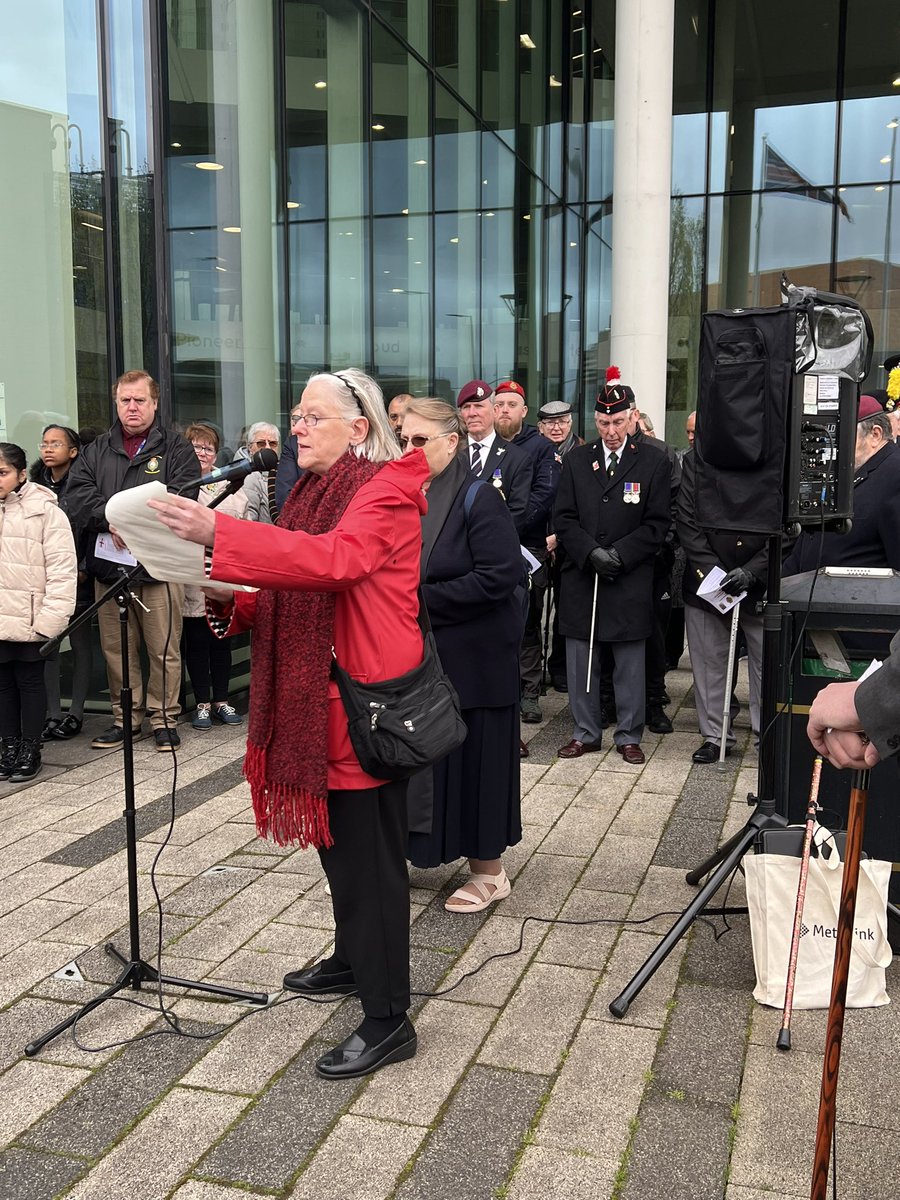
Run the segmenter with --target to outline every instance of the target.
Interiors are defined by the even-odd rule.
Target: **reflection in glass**
[[[684,444],[684,419],[694,406],[697,392],[697,368],[699,357],[699,337],[703,298],[704,248],[704,206],[702,198],[686,199],[676,195],[672,202],[670,258],[667,394],[666,398],[667,430],[673,444]]]

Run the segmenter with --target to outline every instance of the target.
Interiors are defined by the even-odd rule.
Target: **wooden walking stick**
[[[826,1200],[830,1154],[836,1118],[836,1100],[843,1028],[850,961],[852,947],[862,840],[864,831],[869,775],[868,769],[853,772],[834,965],[825,1046],[811,1192],[811,1200]]]
[[[788,1051],[791,1047],[791,1036],[790,1029],[803,913],[813,835],[818,811],[818,797],[823,761],[821,754],[814,758],[800,867],[799,880],[788,966],[781,1028],[776,1042],[777,1048]]]

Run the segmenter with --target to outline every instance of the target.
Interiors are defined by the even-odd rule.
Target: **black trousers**
[[[224,701],[228,699],[232,659],[230,638],[219,639],[212,632],[205,617],[184,617],[183,628],[185,643],[185,659],[196,702]]]
[[[46,691],[44,678],[45,662],[42,658],[34,661],[15,659],[0,664],[0,736],[7,738],[22,738],[39,741],[43,728],[46,708]]]
[[[332,892],[332,902],[336,925],[335,955],[352,969],[365,1015],[380,1019],[404,1014],[410,1006],[409,955],[409,881],[406,860],[407,837],[406,780],[370,789],[329,791],[328,803],[329,820],[334,846],[318,853]]]

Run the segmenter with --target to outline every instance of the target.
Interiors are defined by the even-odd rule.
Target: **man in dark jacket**
[[[532,458],[520,448],[507,443],[494,429],[494,393],[488,384],[481,380],[472,380],[460,390],[457,400],[460,416],[467,430],[467,442],[461,446],[459,454],[468,464],[474,478],[482,478],[502,493],[514,521],[520,540],[527,524],[533,473]]]
[[[182,435],[165,429],[157,421],[159,389],[152,377],[144,371],[130,371],[119,377],[113,389],[117,418],[112,427],[86,447],[73,466],[64,505],[78,535],[83,536],[87,546],[86,562],[98,597],[135,562],[122,538],[106,523],[105,504],[115,493],[156,480],[177,491],[197,478],[201,470],[193,448]],[[133,691],[133,725],[137,737],[146,710],[158,751],[171,751],[181,742],[174,728],[180,711],[181,645],[183,586],[161,583],[142,571],[130,587],[136,601],[130,606],[128,626],[130,678]],[[106,661],[114,724],[91,742],[94,748],[120,747],[124,741],[120,695],[123,682],[118,608],[109,601],[98,610],[101,645]],[[150,665],[146,701],[139,659],[139,634],[143,637]],[[196,499],[199,488],[195,487],[184,494]]]
[[[552,444],[533,427],[525,424],[527,405],[524,390],[516,381],[503,381],[495,387],[494,420],[495,430],[505,441],[523,450],[532,459],[533,471],[531,487],[524,525],[520,533],[521,542],[542,565],[548,561],[547,537],[550,517],[560,477],[560,466]],[[533,576],[529,599],[529,608],[520,655],[520,669],[522,692],[520,708],[522,721],[538,724],[542,719],[540,700],[542,665],[541,624],[546,587],[545,570]]]
[[[559,751],[561,757],[573,758],[601,747],[598,642],[612,645],[617,709],[616,749],[632,765],[645,761],[640,747],[645,715],[644,648],[653,626],[653,562],[671,523],[671,468],[666,454],[651,445],[635,443],[627,434],[629,400],[624,391],[610,393],[608,389],[597,398],[595,418],[599,441],[571,450],[565,458],[552,520],[563,554],[559,628],[567,639],[568,695],[574,723],[573,739]],[[589,680],[588,667],[593,632],[594,649]]]
[[[553,616],[550,652],[548,656],[547,667],[552,685],[557,691],[567,693],[565,640],[559,632],[559,592],[561,555],[557,553],[556,540],[552,527],[548,534],[547,547],[551,557],[549,561],[549,584],[553,599]],[[570,450],[585,443],[573,430],[573,410],[571,405],[563,400],[547,401],[538,411],[538,431],[552,443],[556,459],[561,469],[563,459]]]
[[[875,399],[869,396],[862,396],[859,402],[853,490],[853,516],[851,529],[845,534],[819,533],[814,528],[801,533],[784,564],[783,572],[785,576],[814,570],[821,566],[889,567],[900,571],[900,521],[897,514],[897,505],[900,498],[900,450],[893,441],[890,419]]]
[[[726,572],[720,587],[734,595],[747,591],[740,607],[739,624],[747,646],[752,731],[758,740],[759,731],[763,636],[763,616],[755,610],[764,596],[767,571],[767,538],[761,534],[701,528],[695,506],[696,454],[691,448],[682,460],[682,479],[676,505],[677,534],[686,556],[683,590],[688,645],[694,679],[694,693],[702,744],[691,756],[695,763],[714,763],[719,757],[726,687],[731,691],[732,681],[726,681],[731,615],[724,615],[696,593],[701,582],[716,565]],[[735,742],[730,718],[726,732],[726,756]]]

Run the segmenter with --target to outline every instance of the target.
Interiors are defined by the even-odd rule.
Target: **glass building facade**
[[[608,360],[614,207],[615,0],[35,0],[5,7],[0,56],[0,130],[7,184],[0,194],[0,256],[7,285],[0,299],[0,439],[15,440],[35,455],[44,423],[108,425],[111,383],[121,371],[142,365],[159,378],[166,418],[213,420],[233,450],[248,422],[265,418],[281,424],[311,370],[361,364],[380,380],[385,391],[450,396],[470,377],[518,379],[532,404],[563,397],[587,415]],[[776,303],[782,269],[795,281],[855,296],[872,317],[877,342],[870,387],[883,386],[882,358],[900,347],[900,9],[887,0],[675,0],[674,105],[667,398],[668,435],[677,444],[695,399],[699,315],[707,308]]]

